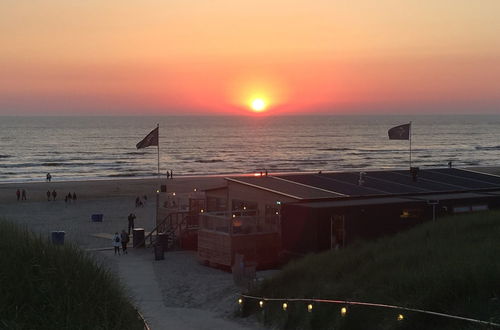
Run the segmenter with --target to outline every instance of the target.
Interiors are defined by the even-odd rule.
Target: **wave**
[[[319,148],[315,150],[322,151],[344,151],[353,150],[355,149],[348,148],[344,148],[338,147],[340,148]]]
[[[202,159],[197,159],[199,160],[195,160],[195,162],[200,163],[217,163],[224,162],[224,160],[218,159],[206,159],[208,160]]]
[[[119,173],[115,174],[110,174],[106,176],[108,177],[133,177],[137,176],[137,174],[131,173]]]
[[[478,150],[500,150],[500,146],[476,146],[475,149]]]

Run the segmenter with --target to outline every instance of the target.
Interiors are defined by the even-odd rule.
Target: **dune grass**
[[[267,297],[312,298],[335,299],[381,303],[428,310],[500,323],[500,212],[486,212],[438,219],[437,223],[427,223],[409,231],[373,242],[362,242],[342,250],[307,256],[290,264],[277,276],[265,282],[250,294]],[[405,318],[402,322],[395,319],[399,311],[372,307],[352,306],[345,317],[340,316],[341,305],[329,304],[315,304],[312,314],[307,312],[306,303],[290,303],[287,312],[282,311],[281,302],[268,302],[263,310],[258,309],[257,301],[245,300],[243,314],[257,313],[265,324],[284,329],[488,329],[489,327],[467,322],[403,311]]]
[[[143,329],[143,324],[113,273],[99,266],[87,253],[72,245],[56,246],[50,244],[47,240],[13,224],[5,221],[0,221],[0,329]]]

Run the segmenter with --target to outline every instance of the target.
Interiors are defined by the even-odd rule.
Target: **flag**
[[[136,145],[137,149],[145,148],[151,146],[158,146],[159,136],[159,129],[158,127],[153,130],[143,139]]]
[[[400,125],[392,128],[388,130],[389,139],[396,140],[409,140],[410,138],[410,131],[411,123],[407,123],[409,124]]]

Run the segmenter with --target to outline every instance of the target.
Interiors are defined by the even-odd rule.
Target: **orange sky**
[[[249,114],[248,104],[258,96],[267,101],[269,114],[343,113],[500,113],[500,0],[408,0],[312,1],[156,0],[132,1],[2,0],[0,7],[0,114]]]

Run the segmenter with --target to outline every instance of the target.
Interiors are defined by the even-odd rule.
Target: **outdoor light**
[[[282,305],[282,306],[283,311],[286,311],[288,306],[288,305],[285,301]]]
[[[194,188],[194,192],[198,191],[196,190],[198,189]]]
[[[176,194],[177,193],[173,192],[172,195],[175,196]]]
[[[238,299],[238,304],[241,305],[243,304],[243,299],[241,298]]]
[[[203,213],[204,213],[204,210],[202,208],[200,212]]]
[[[312,312],[313,306],[312,304],[308,304],[307,308],[308,312]]]
[[[277,206],[278,205],[281,205],[281,202],[280,201],[276,201]]]
[[[260,308],[263,308],[264,304],[264,301],[260,300],[262,301],[259,301],[259,304]]]
[[[160,193],[160,190],[156,190],[156,193]]]
[[[246,210],[246,206],[244,206],[243,209]]]
[[[347,313],[347,309],[346,307],[342,307],[340,311],[342,317],[344,317]]]
[[[404,318],[405,317],[401,314],[398,314],[397,319],[398,321],[402,321]]]
[[[233,214],[232,217],[235,218],[236,216],[237,215]]]
[[[280,212],[276,211],[275,214],[278,215],[279,213]]]

